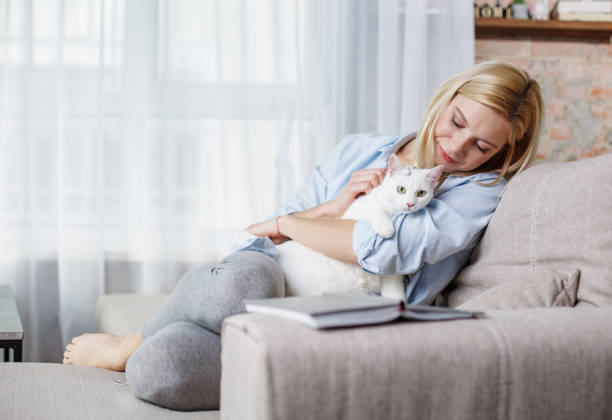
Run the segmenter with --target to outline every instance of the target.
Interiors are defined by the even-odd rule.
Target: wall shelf
[[[598,22],[564,21],[553,20],[543,21],[496,18],[475,18],[475,30],[476,38],[493,38],[522,36],[544,38],[561,38],[565,39],[570,38],[578,38],[591,40],[595,40],[601,42],[609,42],[612,35],[612,22]]]

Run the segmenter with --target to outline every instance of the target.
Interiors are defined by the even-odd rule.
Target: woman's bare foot
[[[63,363],[81,366],[88,366],[106,369],[116,371],[124,371],[128,359],[142,342],[141,334],[138,332],[127,336],[120,336],[109,334],[84,334],[73,339],[71,344],[67,346],[64,355]]]

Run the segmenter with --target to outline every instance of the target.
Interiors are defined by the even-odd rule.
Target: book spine
[[[608,13],[612,12],[612,1],[565,1],[561,0],[557,5],[557,11],[559,14],[566,13]]]
[[[608,13],[565,13],[557,15],[557,19],[563,21],[586,21],[595,22],[597,21],[608,22],[612,21],[612,14]]]

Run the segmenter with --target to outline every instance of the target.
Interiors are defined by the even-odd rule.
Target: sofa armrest
[[[415,418],[474,419],[609,418],[612,414],[612,307],[605,308],[545,308],[488,312],[488,318],[439,322],[397,322],[383,325],[318,331],[286,319],[258,314],[242,314],[225,319],[222,330],[221,419],[342,419]]]

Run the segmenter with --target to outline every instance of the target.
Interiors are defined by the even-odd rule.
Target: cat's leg
[[[394,276],[390,277],[384,277],[382,280],[381,295],[384,297],[396,299],[405,300],[405,290],[403,280],[403,276]]]
[[[367,219],[376,233],[384,238],[389,238],[393,236],[394,232],[394,228],[390,217],[389,217],[383,212],[376,212],[368,217]]]

